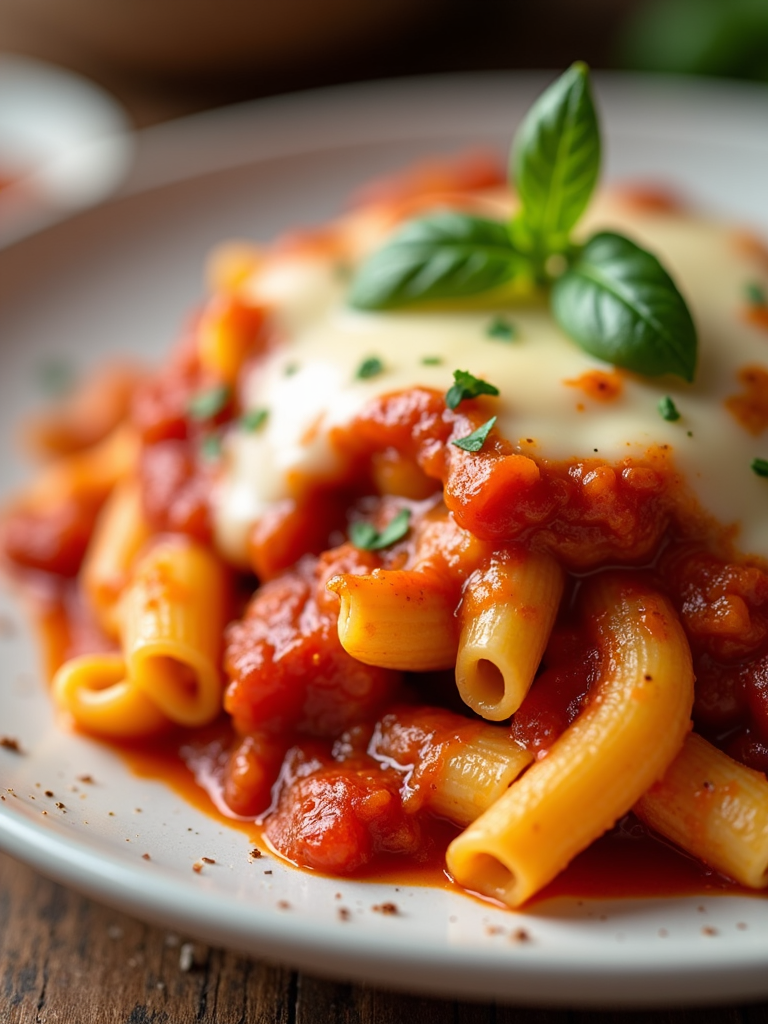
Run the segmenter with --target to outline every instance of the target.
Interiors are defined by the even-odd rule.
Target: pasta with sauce
[[[225,714],[231,732],[217,781],[233,816],[263,820],[265,841],[290,862],[317,870],[348,875],[379,855],[423,857],[430,814],[461,828],[447,849],[447,868],[458,884],[516,907],[540,891],[580,852],[629,812],[709,866],[748,887],[768,885],[768,526],[764,515],[768,414],[761,366],[764,329],[749,306],[768,284],[768,253],[757,242],[635,189],[603,195],[584,220],[586,227],[619,227],[664,256],[701,326],[697,379],[612,366],[567,336],[543,301],[540,282],[499,279],[486,292],[380,309],[349,305],[349,275],[409,219],[432,209],[500,224],[516,208],[493,157],[476,154],[431,165],[370,189],[353,211],[322,229],[294,234],[269,247],[232,242],[209,260],[211,295],[164,365],[147,377],[125,371],[131,409],[94,436],[56,430],[56,410],[44,420],[56,458],[4,511],[0,540],[6,563],[18,578],[41,572],[81,595],[102,638],[98,650],[79,650],[75,633],[53,683],[54,699],[79,727],[99,736],[174,743],[174,729],[195,730]],[[77,420],[76,400],[61,415]]]

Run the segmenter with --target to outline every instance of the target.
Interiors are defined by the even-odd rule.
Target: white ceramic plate
[[[0,53],[0,177],[13,183],[0,188],[0,246],[6,245],[80,208],[98,202],[115,190],[125,177],[131,160],[133,142],[127,117],[119,104],[99,87],[76,74],[46,63],[17,55]]]
[[[250,861],[248,839],[188,807],[160,784],[135,777],[109,748],[57,730],[41,683],[37,657],[19,609],[5,596],[0,613],[14,628],[1,630],[0,734],[18,737],[25,755],[0,750],[0,846],[48,874],[119,908],[204,939],[322,973],[443,994],[465,994],[541,1004],[644,1005],[746,999],[768,994],[768,899],[738,897],[541,904],[527,914],[506,913],[450,891],[325,880],[266,859]],[[85,367],[108,352],[131,351],[160,356],[201,289],[201,266],[209,245],[230,235],[267,239],[281,229],[332,216],[354,186],[422,155],[484,142],[506,146],[514,126],[546,78],[500,74],[371,85],[274,100],[202,116],[147,132],[140,141],[136,171],[122,199],[85,213],[0,254],[2,488],[6,493],[25,474],[14,446],[14,423],[35,401],[35,369],[53,352]],[[669,182],[706,207],[768,230],[768,91],[734,86],[607,77],[598,83],[608,144],[608,175]],[[372,908],[390,900],[400,908],[398,915],[383,915]],[[197,875],[191,865],[202,855],[216,860]],[[513,932],[523,927],[530,941],[513,941]],[[83,772],[94,777],[95,785],[76,782]]]

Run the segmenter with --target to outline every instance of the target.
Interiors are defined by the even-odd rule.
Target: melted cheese
[[[736,250],[731,229],[670,212],[634,214],[604,200],[593,211],[584,230],[604,227],[622,231],[661,257],[691,307],[699,334],[699,365],[693,386],[671,377],[652,379],[626,374],[619,397],[600,402],[570,383],[587,372],[612,368],[584,353],[556,327],[545,305],[524,305],[478,311],[365,313],[351,310],[345,304],[346,287],[328,258],[291,255],[274,260],[248,284],[251,295],[272,307],[286,341],[243,384],[244,407],[269,409],[266,425],[255,434],[235,429],[228,439],[225,468],[216,497],[215,522],[219,547],[236,561],[245,561],[247,531],[272,503],[299,494],[309,479],[331,479],[343,469],[329,439],[330,429],[347,424],[373,396],[419,385],[447,391],[454,369],[465,369],[500,389],[497,429],[524,453],[560,459],[600,458],[608,462],[641,453],[653,444],[671,445],[675,461],[705,509],[725,525],[737,525],[741,550],[768,558],[768,480],[756,476],[749,466],[755,456],[768,457],[768,436],[754,438],[726,410],[725,399],[743,390],[737,378],[744,365],[768,364],[768,332],[742,319],[746,284],[766,279],[765,267]],[[488,326],[499,315],[514,325],[517,335],[509,342],[489,337]],[[384,372],[364,381],[355,376],[362,362],[373,355],[384,363]],[[682,416],[677,422],[666,422],[657,410],[659,400],[669,394]],[[441,365],[424,365],[427,357],[440,357]]]

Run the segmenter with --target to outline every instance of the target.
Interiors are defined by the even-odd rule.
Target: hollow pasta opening
[[[478,706],[489,707],[498,705],[503,699],[505,691],[505,682],[504,675],[495,663],[485,658],[481,658],[476,662],[475,671],[475,697]]]
[[[143,670],[148,681],[147,692],[151,696],[161,690],[168,695],[173,703],[186,706],[193,704],[197,701],[199,689],[197,676],[194,670],[188,665],[172,657],[164,655],[155,655],[144,659]]]
[[[482,894],[502,901],[509,904],[511,895],[517,884],[516,876],[511,870],[493,855],[485,853],[477,853],[473,859],[471,875],[473,880],[472,887]]]

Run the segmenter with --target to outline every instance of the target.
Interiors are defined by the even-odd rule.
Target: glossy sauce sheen
[[[759,896],[706,867],[650,833],[631,814],[579,856],[526,906],[530,909],[547,900],[558,898],[589,899],[698,896],[726,893]],[[110,748],[116,751],[135,776],[162,781],[188,804],[223,825],[241,831],[249,844],[258,846],[266,855],[271,851],[262,826],[251,820],[238,820],[224,803],[222,778],[210,770],[211,750],[225,750],[232,739],[231,725],[223,719],[209,727],[187,734],[180,732],[139,743],[110,743]],[[40,593],[32,604],[47,668],[51,675],[65,658],[106,643],[67,587]],[[449,822],[422,816],[426,854],[418,860],[382,855],[349,876],[356,881],[383,883],[399,886],[428,886],[466,892],[453,884],[445,869],[445,850],[459,830]],[[205,786],[197,780],[205,775]]]
[[[168,372],[143,392],[146,415],[133,415],[145,443],[142,466],[145,509],[156,530],[180,531],[217,544],[234,562],[254,567],[263,582],[244,617],[227,635],[226,669],[231,681],[224,701],[240,739],[226,725],[192,737],[169,734],[163,744],[119,747],[133,772],[163,779],[193,805],[268,845],[252,819],[266,808],[273,774],[248,806],[237,803],[237,743],[274,744],[275,769],[300,730],[307,760],[319,756],[317,776],[339,774],[349,793],[367,774],[385,776],[361,749],[340,767],[331,760],[330,743],[346,730],[369,725],[399,697],[400,674],[351,662],[336,637],[337,601],[324,587],[331,574],[398,568],[414,557],[418,533],[454,609],[467,575],[498,545],[534,542],[577,573],[618,562],[642,567],[671,598],[685,626],[700,683],[694,714],[699,731],[724,747],[741,743],[737,756],[763,771],[768,764],[768,576],[757,566],[731,564],[693,545],[664,547],[666,528],[720,520],[721,551],[736,547],[768,559],[767,482],[751,471],[765,415],[764,327],[742,310],[745,285],[765,281],[764,253],[739,250],[729,230],[690,219],[669,208],[634,214],[627,206],[597,205],[590,228],[608,222],[660,254],[693,307],[701,335],[701,361],[695,386],[607,370],[562,335],[540,302],[483,312],[365,314],[347,309],[338,268],[324,247],[272,254],[247,284],[246,293],[258,305],[256,332],[266,308],[275,339],[256,351],[253,366],[209,424],[225,428],[223,464],[214,470],[196,457],[200,426],[188,422],[189,397],[204,389],[193,331]],[[640,896],[735,891],[731,884],[653,838],[630,817],[574,861],[535,901],[554,896]],[[562,661],[548,662],[513,726],[513,739],[541,755],[579,711],[589,654],[564,637]],[[353,878],[446,886],[443,851],[457,830],[419,812],[420,846],[401,844],[399,858],[379,853],[364,867],[340,863]],[[41,607],[51,663],[101,644],[75,598],[76,587],[59,582]],[[410,537],[399,547],[372,555],[340,543],[352,517],[369,514],[387,521],[400,504],[412,510]],[[454,369],[464,369],[497,385],[501,398],[466,402],[454,415],[443,400]],[[498,427],[481,454],[466,456],[450,444],[494,413]],[[373,499],[375,472],[388,472],[408,484]],[[242,429],[232,411],[268,413],[263,429]],[[513,324],[513,338],[502,341],[488,330],[497,315]],[[40,538],[39,524],[23,522],[22,555]],[[662,397],[672,397],[682,417],[670,423],[657,410]],[[383,361],[382,373],[362,380],[357,370],[371,356]],[[18,564],[69,574],[77,568],[19,558]],[[392,796],[398,785],[391,774],[366,795]],[[349,794],[328,805],[340,819],[353,805]],[[371,466],[387,451],[398,455],[390,465]],[[308,793],[287,797],[301,811]],[[257,648],[267,670],[252,669]],[[199,753],[207,742],[223,756]],[[89,532],[78,516],[84,546]]]
[[[566,870],[527,905],[529,909],[546,900],[561,897],[588,899],[694,896],[728,892],[754,896],[756,892],[740,887],[651,835],[632,816],[577,857]],[[162,780],[187,803],[221,823],[240,830],[267,854],[260,827],[251,822],[239,822],[222,813],[205,790],[196,783],[194,776],[177,751],[158,747],[120,745],[117,749],[131,771],[140,777]],[[428,828],[428,856],[421,862],[382,856],[350,876],[356,881],[385,883],[400,886],[421,885],[465,891],[454,886],[445,870],[445,848],[458,831],[454,825],[433,819]]]

